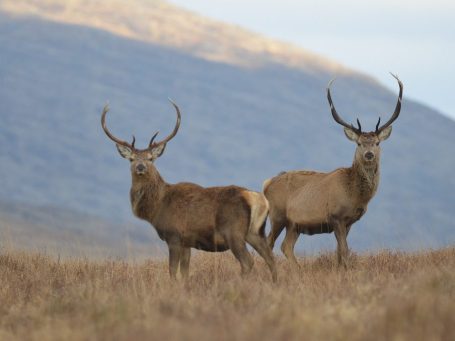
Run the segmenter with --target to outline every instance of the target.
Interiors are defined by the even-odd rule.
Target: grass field
[[[261,259],[256,258],[253,273],[244,279],[239,278],[239,265],[229,253],[215,255],[202,253],[192,257],[189,283],[173,283],[169,280],[166,260],[137,263],[112,260],[99,262],[87,259],[59,259],[44,255],[0,250],[0,340],[142,340],[406,340],[455,340],[455,248],[412,253],[382,252],[366,255],[353,255],[350,270],[339,270],[336,266],[334,254],[322,254],[318,256],[301,258],[301,271],[292,271],[284,259],[278,258],[279,284],[271,284],[269,272]]]

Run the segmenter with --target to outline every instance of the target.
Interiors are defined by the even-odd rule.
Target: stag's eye
[[[376,146],[379,146],[379,142],[378,143],[377,141]]]
[[[357,146],[361,146],[361,144],[359,143],[357,143]]]

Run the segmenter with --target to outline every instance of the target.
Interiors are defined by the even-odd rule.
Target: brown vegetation
[[[60,260],[38,254],[1,251],[0,260],[0,340],[24,339],[37,340],[89,339],[132,340],[142,339],[189,340],[241,340],[328,340],[455,340],[455,247],[438,251],[424,251],[412,254],[385,251],[369,255],[353,256],[349,270],[338,270],[334,253],[300,259],[301,269],[297,272],[291,272],[287,261],[279,260],[279,284],[271,284],[266,266],[257,258],[255,270],[244,280],[238,276],[238,264],[231,254],[197,254],[192,264],[191,275],[187,284],[172,283],[167,273],[167,263],[163,261],[149,261],[142,264],[108,260],[97,262],[86,259]]]

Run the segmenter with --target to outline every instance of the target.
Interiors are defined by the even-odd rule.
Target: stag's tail
[[[245,193],[245,197],[250,207],[250,219],[249,232],[260,235],[265,237],[265,227],[266,221],[269,211],[269,204],[266,198],[263,193],[249,191]]]

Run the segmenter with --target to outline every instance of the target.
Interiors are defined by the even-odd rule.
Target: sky
[[[455,79],[455,0],[373,0],[369,1],[359,0],[235,0],[170,0],[170,2],[208,17],[238,25],[267,36],[289,42],[337,61],[350,68],[367,73],[375,77],[394,91],[396,84],[388,72],[397,73],[404,83],[405,96],[436,109],[455,120],[455,110],[452,106],[451,86]]]

